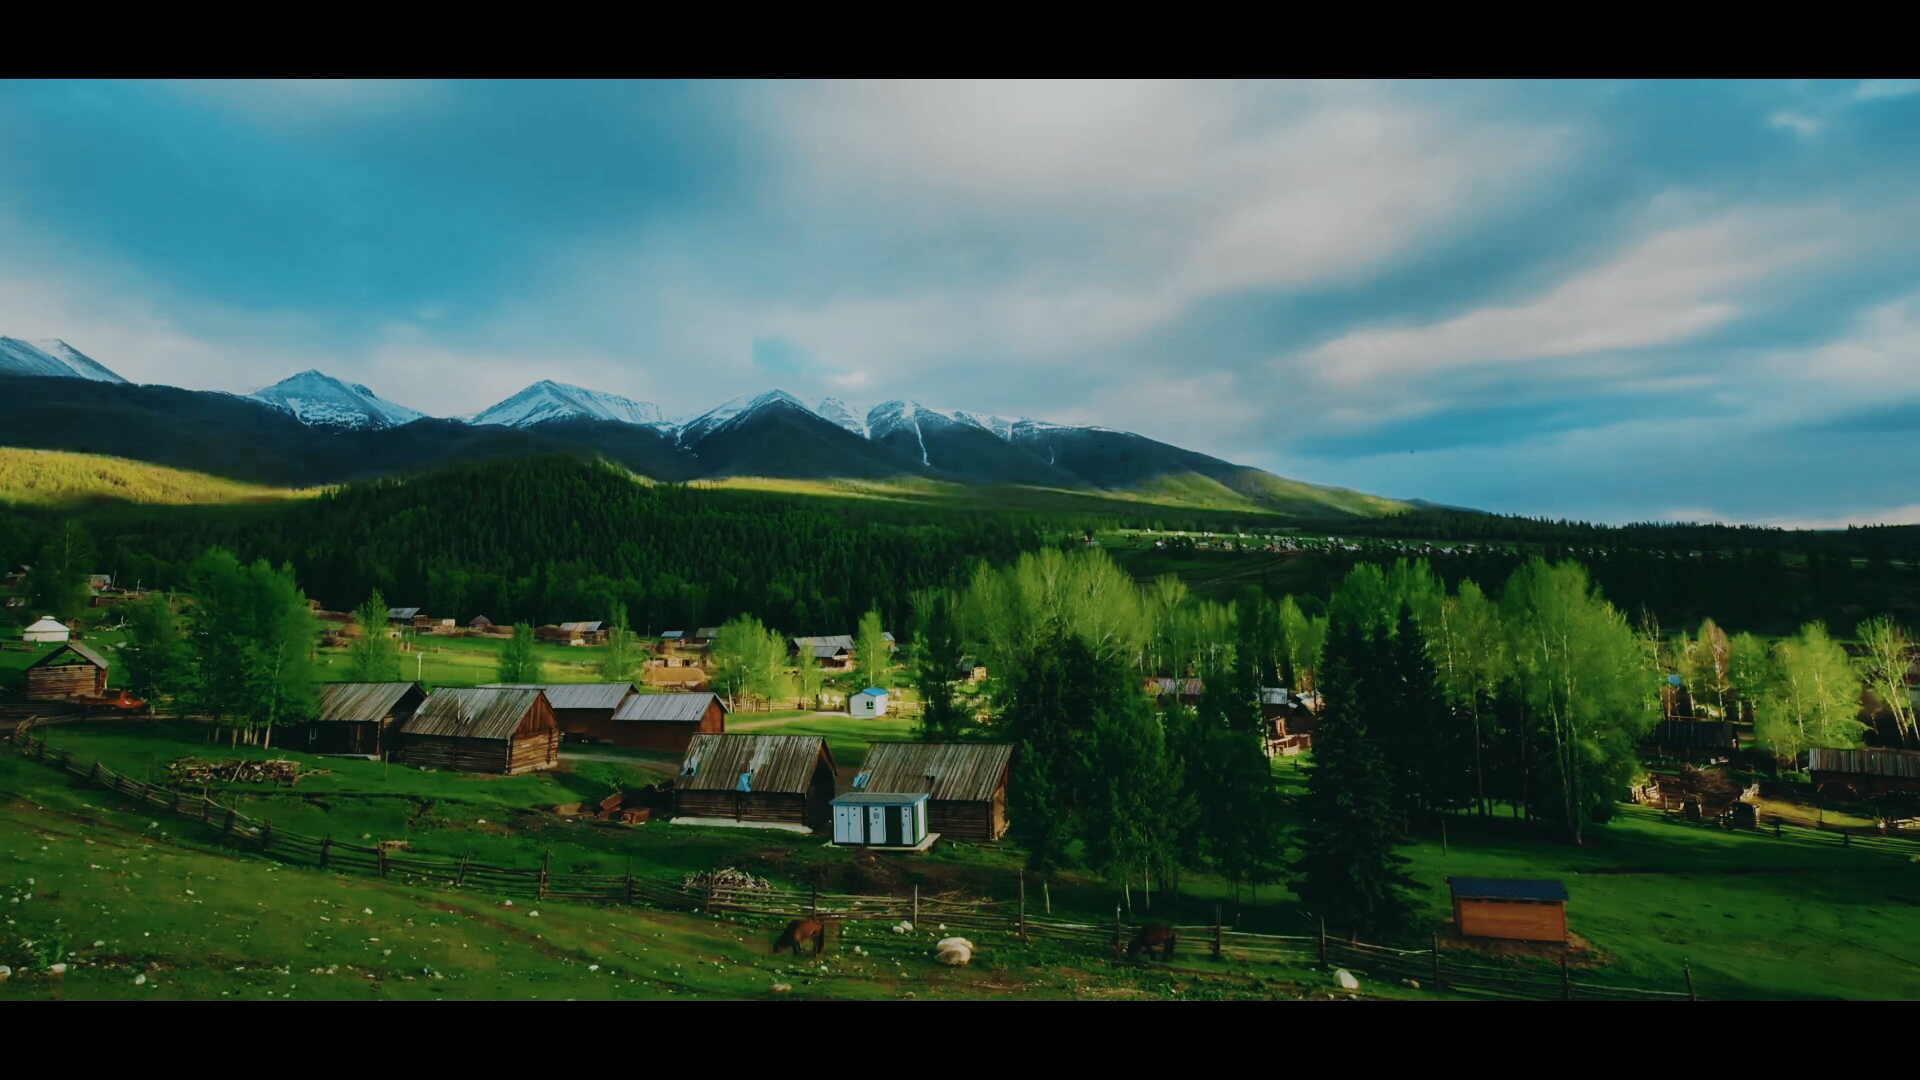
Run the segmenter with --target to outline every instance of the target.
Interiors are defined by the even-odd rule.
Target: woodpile
[[[1634,792],[1638,800],[1664,809],[1687,809],[1689,803],[1694,807],[1687,813],[1706,817],[1716,817],[1729,812],[1734,805],[1759,796],[1758,784],[1744,788],[1722,771],[1710,771],[1688,768],[1677,774],[1669,773],[1652,774],[1646,784]]]
[[[719,870],[686,874],[682,884],[685,889],[706,889],[716,893],[772,889],[771,883],[767,879],[757,878],[746,872],[731,868]]]
[[[296,782],[301,774],[299,762],[288,760],[237,759],[219,762],[209,762],[191,758],[183,758],[169,763],[167,767],[171,781],[176,784],[204,784],[212,782]]]

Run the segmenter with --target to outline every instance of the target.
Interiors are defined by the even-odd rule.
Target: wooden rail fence
[[[464,888],[511,896],[649,906],[665,909],[784,918],[808,916],[830,919],[944,924],[949,929],[1005,933],[1021,941],[1041,939],[1117,955],[1134,931],[1116,911],[1114,924],[1104,925],[1028,915],[1024,895],[1018,900],[964,900],[940,896],[888,896],[692,885],[628,873],[619,875],[553,872],[547,859],[539,867],[499,867],[382,844],[366,845],[285,831],[202,796],[128,778],[97,761],[84,765],[22,727],[5,736],[16,752],[118,794],[217,827],[220,842],[334,872],[403,878],[409,883]],[[1224,962],[1260,962],[1340,968],[1377,980],[1414,981],[1426,988],[1506,998],[1617,1000],[1685,1000],[1694,998],[1689,972],[1685,992],[1574,981],[1563,959],[1558,976],[1449,956],[1435,939],[1430,950],[1408,950],[1330,938],[1256,934],[1226,929],[1217,911],[1214,925],[1179,925],[1180,949],[1191,955],[1198,950]]]

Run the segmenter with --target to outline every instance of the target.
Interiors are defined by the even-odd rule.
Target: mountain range
[[[1292,480],[1123,431],[937,409],[901,399],[865,407],[829,397],[811,405],[780,389],[741,398],[677,421],[652,404],[545,379],[468,418],[436,418],[379,397],[371,389],[310,370],[245,395],[133,384],[63,342],[0,338],[0,376],[20,376],[0,398],[0,440],[10,445],[104,453],[264,483],[311,485],[407,471],[460,460],[545,452],[591,452],[665,482],[744,475],[793,480],[880,480],[912,476],[975,485],[1021,485],[1214,507],[1301,513],[1384,513],[1406,508],[1394,500]]]

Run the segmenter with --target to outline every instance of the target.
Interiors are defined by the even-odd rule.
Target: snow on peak
[[[471,418],[472,423],[524,427],[552,420],[583,418],[606,420],[639,425],[661,425],[663,420],[659,406],[619,396],[543,379]]]
[[[813,411],[824,419],[864,438],[871,437],[866,419],[871,409],[865,406],[852,406],[837,398],[829,397],[821,400]]]
[[[738,396],[680,426],[678,439],[681,445],[690,446],[723,427],[770,407],[784,405],[809,413],[815,412],[797,398],[783,390],[776,389],[754,396]]]
[[[43,339],[30,341],[8,337],[0,337],[0,373],[53,377],[71,377],[111,383],[128,384],[127,380],[59,339]]]
[[[363,385],[346,383],[313,368],[246,395],[252,399],[288,412],[303,424],[357,429],[396,427],[422,418],[425,413],[384,400]]]

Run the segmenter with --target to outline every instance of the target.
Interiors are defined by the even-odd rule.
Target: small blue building
[[[886,715],[888,704],[888,692],[885,688],[869,687],[852,695],[849,700],[849,713],[855,717],[877,718]]]

